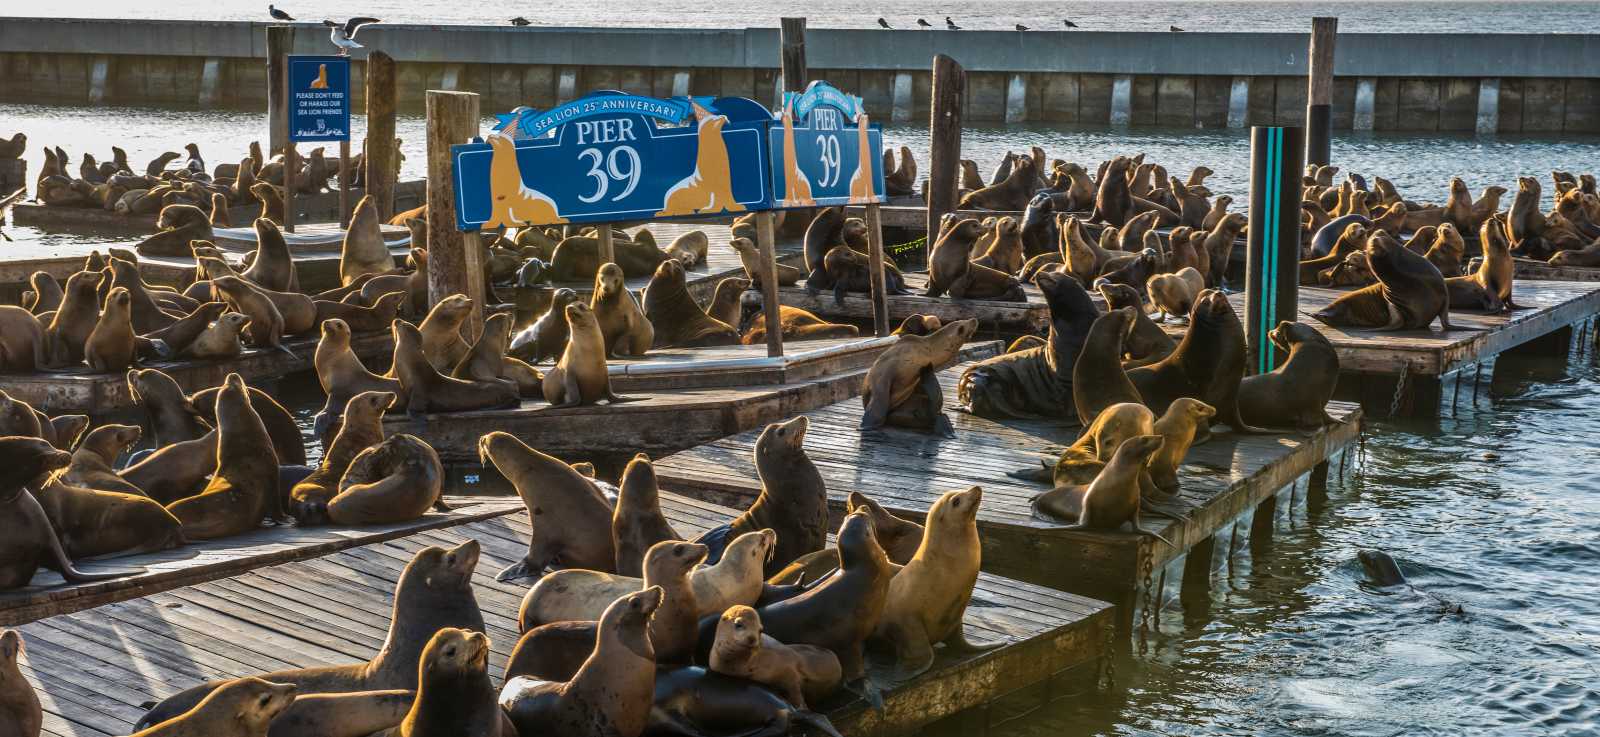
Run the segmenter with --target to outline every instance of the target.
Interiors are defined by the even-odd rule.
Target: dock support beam
[[[462,69],[461,65],[452,64],[446,66],[442,73],[441,80],[441,86],[444,90],[451,91],[457,91],[460,87],[460,76]]]
[[[1499,115],[1498,110],[1500,91],[1500,78],[1482,78],[1479,84],[1477,112],[1475,123],[1475,133],[1480,136],[1491,136],[1497,133]]]
[[[958,185],[957,174],[960,164],[962,120],[962,107],[966,85],[966,75],[962,66],[949,56],[938,54],[933,58],[930,127],[928,203],[926,228],[927,238],[927,250],[930,251],[940,232],[940,222],[945,214],[954,210],[957,204]]]
[[[578,72],[577,68],[568,67],[561,70],[558,77],[557,98],[558,103],[568,102],[576,98],[576,79]]]
[[[1132,75],[1116,75],[1113,80],[1110,108],[1109,124],[1114,127],[1127,127],[1131,120],[1131,101]]]
[[[690,86],[690,73],[687,71],[678,71],[673,74],[671,91],[671,95],[680,97],[688,95]]]
[[[1017,73],[1011,75],[1008,85],[1006,98],[1005,123],[1020,123],[1026,120],[1027,81],[1025,74]]]
[[[807,85],[808,71],[807,67],[805,34],[807,22],[805,17],[782,17],[780,21],[780,72],[783,78],[783,89],[792,92],[803,92]]]
[[[1352,128],[1357,131],[1370,131],[1374,130],[1375,104],[1375,93],[1376,79],[1369,77],[1362,77],[1357,80],[1354,101]]]
[[[219,102],[221,81],[221,58],[209,57],[204,62],[198,97],[198,104],[203,107],[213,107]]]
[[[894,75],[892,93],[892,110],[891,121],[896,122],[908,122],[912,119],[914,111],[913,88],[912,74],[908,72],[899,72]]]
[[[398,176],[398,147],[395,135],[397,86],[396,66],[392,57],[382,51],[374,50],[368,55],[366,63],[365,102],[367,133],[364,149],[364,174],[365,194],[372,198],[378,210],[380,222],[388,222],[394,215],[394,191]]]
[[[1252,79],[1248,76],[1235,76],[1232,80],[1229,97],[1227,127],[1231,129],[1239,129],[1245,127],[1248,117],[1248,102]]]
[[[464,294],[472,300],[472,313],[464,324],[464,336],[470,344],[483,331],[485,298],[481,248],[477,233],[463,233],[457,230],[450,146],[467,142],[479,135],[479,95],[472,93],[430,90],[425,94],[429,265],[428,282],[429,306],[455,294]]]
[[[110,61],[108,56],[96,56],[91,71],[89,95],[89,102],[96,105],[101,104],[106,100]]]
[[[269,155],[282,151],[288,142],[287,99],[287,56],[293,45],[294,30],[292,26],[279,25],[267,27],[269,147]]]
[[[1287,357],[1279,352],[1267,336],[1280,320],[1295,320],[1298,313],[1298,286],[1300,243],[1300,209],[1304,146],[1304,128],[1256,126],[1251,132],[1251,169],[1246,269],[1245,325],[1247,336],[1246,370],[1251,374],[1268,373]]]
[[[1314,17],[1308,56],[1309,63],[1306,125],[1305,163],[1324,167],[1331,162],[1331,109],[1336,40],[1338,19],[1334,17]]]

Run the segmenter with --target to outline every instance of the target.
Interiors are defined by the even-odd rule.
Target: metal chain
[[[1140,562],[1142,603],[1139,627],[1139,653],[1143,655],[1147,654],[1149,649],[1148,639],[1153,636],[1153,611],[1155,596],[1152,577],[1153,569],[1153,555],[1150,551],[1150,544],[1141,542],[1139,547],[1140,553]]]
[[[1101,692],[1109,694],[1115,686],[1116,668],[1116,643],[1115,632],[1117,628],[1114,623],[1104,629],[1103,648],[1100,677],[1098,686]]]
[[[1399,411],[1409,376],[1410,370],[1410,362],[1403,362],[1399,374],[1397,378],[1395,391],[1393,396],[1388,416],[1392,418],[1398,416]]]

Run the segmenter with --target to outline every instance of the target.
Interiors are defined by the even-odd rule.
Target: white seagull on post
[[[350,49],[363,48],[361,44],[355,42],[354,38],[361,26],[382,22],[378,19],[369,17],[353,17],[344,23],[340,24],[330,20],[323,20],[323,24],[331,29],[330,36],[331,42],[339,48],[342,55],[347,55]]]

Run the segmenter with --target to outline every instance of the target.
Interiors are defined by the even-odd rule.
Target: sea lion
[[[18,659],[24,648],[22,636],[18,631],[8,629],[0,632],[0,723],[5,725],[4,737],[37,737],[41,734],[43,719],[42,706],[32,686],[23,676],[18,665]]]
[[[743,297],[744,292],[750,288],[751,283],[749,279],[735,276],[724,278],[718,281],[712,296],[705,308],[709,316],[740,330],[744,328],[744,315],[746,311],[746,303]],[[759,303],[753,300],[751,302],[752,312],[756,311]]]
[[[1326,255],[1301,261],[1299,272],[1299,283],[1303,285],[1316,285],[1320,272],[1344,262],[1350,254],[1362,250],[1369,233],[1367,225],[1362,222],[1350,222],[1339,235]]]
[[[1427,329],[1437,316],[1444,331],[1456,329],[1449,321],[1449,289],[1437,268],[1423,257],[1406,249],[1386,233],[1379,229],[1368,239],[1366,254],[1378,283],[1366,288],[1346,293],[1311,316],[1327,324],[1337,326],[1368,327],[1379,330]],[[1362,309],[1363,302],[1369,302],[1373,296],[1382,298],[1384,308],[1380,321],[1374,309]]]
[[[1090,217],[1091,221],[1106,223],[1120,228],[1131,214],[1133,195],[1129,188],[1128,175],[1132,160],[1127,157],[1119,155],[1110,160],[1099,177],[1093,211]]]
[[[778,537],[773,554],[763,570],[769,576],[800,556],[825,547],[828,522],[827,492],[822,476],[804,450],[804,438],[810,422],[804,414],[787,421],[767,425],[758,437],[752,453],[761,490],[756,500],[728,526],[729,538],[764,529],[774,529]],[[713,551],[712,562],[720,558],[720,551]]]
[[[842,232],[845,221],[843,207],[826,207],[818,210],[806,229],[803,241],[803,251],[806,273],[806,290],[814,296],[824,289],[832,289],[834,285],[825,268],[825,260],[831,249],[842,242]]]
[[[1031,503],[1035,514],[1047,519],[1076,521],[1063,529],[1072,530],[1116,530],[1126,523],[1130,524],[1134,532],[1167,541],[1158,534],[1141,526],[1139,515],[1142,502],[1140,476],[1150,456],[1160,449],[1165,439],[1158,435],[1142,435],[1123,441],[1101,473],[1088,485],[1061,486],[1034,497]]]
[[[242,338],[244,332],[250,324],[250,317],[238,312],[224,312],[213,321],[192,341],[177,354],[189,358],[207,360],[230,359],[240,355],[244,349]]]
[[[1238,213],[1230,213],[1222,219],[1216,227],[1206,235],[1203,247],[1208,254],[1210,268],[1207,285],[1222,285],[1226,283],[1228,266],[1231,255],[1235,249],[1235,244],[1247,222],[1245,215]]]
[[[628,463],[620,479],[617,501],[612,518],[611,532],[615,551],[615,571],[622,576],[638,577],[643,575],[643,562],[647,551],[655,544],[664,541],[682,539],[660,511],[656,472],[647,455],[639,453]]]
[[[622,270],[614,262],[602,265],[596,274],[590,306],[600,327],[607,356],[643,356],[654,343],[655,329],[632,292],[627,288]]]
[[[906,426],[949,437],[955,434],[948,417],[943,411],[943,394],[936,374],[959,353],[962,347],[978,331],[976,318],[947,323],[931,336],[904,335],[875,359],[863,382],[862,399],[864,409],[859,428],[862,433],[875,433],[886,425]]]
[[[258,678],[250,677],[230,681],[216,688],[189,711],[136,732],[132,737],[269,737],[269,728],[276,718],[287,710],[295,699],[298,689],[294,684],[274,683]]]
[[[1156,434],[1154,413],[1138,402],[1124,402],[1108,406],[1097,415],[1073,444],[1063,450],[1053,465],[1042,464],[1038,467],[1006,472],[1008,476],[1022,480],[1064,486],[1090,483],[1111,459],[1115,450],[1126,439],[1141,435]]]
[[[268,732],[268,737],[365,737],[398,725],[409,712],[415,700],[416,692],[412,690],[391,689],[343,694],[311,694],[298,696],[290,707],[274,720]]]
[[[503,730],[504,716],[497,702],[497,696],[487,672],[490,643],[488,637],[480,631],[446,627],[436,631],[425,647],[416,668],[418,672],[416,696],[411,708],[399,725],[385,733],[383,737],[517,737]]]
[[[1220,291],[1208,289],[1202,292],[1190,314],[1189,327],[1173,353],[1161,361],[1151,365],[1129,369],[1126,374],[1136,388],[1143,403],[1153,411],[1163,414],[1175,399],[1185,396],[1194,397],[1216,408],[1216,417],[1239,433],[1269,433],[1273,431],[1255,427],[1242,420],[1237,403],[1238,385],[1245,372],[1245,339],[1243,326],[1228,300]],[[1202,430],[1201,437],[1206,437],[1209,430]]]
[[[1005,216],[997,219],[994,230],[996,235],[984,253],[971,262],[1008,274],[1014,274],[1020,271],[1026,258],[1019,221],[1015,217]]]
[[[532,448],[508,433],[495,431],[480,437],[478,447],[481,462],[491,462],[512,483],[527,508],[533,527],[527,553],[522,560],[497,573],[497,580],[506,581],[540,576],[546,567],[579,568],[608,572],[615,567],[615,550],[609,533],[613,511],[592,480],[581,475],[568,464]]]
[[[111,423],[97,427],[87,433],[73,452],[73,459],[59,479],[66,484],[86,488],[143,496],[145,492],[137,486],[120,477],[113,468],[116,458],[141,438],[142,430],[137,426]]]
[[[860,336],[860,329],[853,325],[827,322],[809,311],[781,304],[779,311],[779,324],[785,341],[795,341],[834,338],[848,338]],[[751,318],[740,340],[744,345],[757,345],[765,342],[767,332],[765,319]],[[744,292],[744,311],[754,316],[761,313],[761,300],[758,292]]]
[[[390,292],[377,297],[369,306],[357,303],[362,301],[359,294],[348,295],[340,302],[313,300],[315,315],[314,323],[320,325],[331,319],[342,319],[351,331],[365,333],[374,332],[387,329],[395,318],[401,314],[401,309],[408,297],[405,292]]]
[[[737,253],[745,274],[752,288],[760,289],[761,276],[764,272],[761,262],[759,247],[749,238],[736,237],[729,241],[729,246]],[[800,268],[781,263],[774,263],[778,284],[782,286],[795,286],[805,274]]]
[[[1132,366],[1147,365],[1163,358],[1171,353],[1177,343],[1145,313],[1142,296],[1130,285],[1107,282],[1102,278],[1097,284],[1097,288],[1111,310],[1132,308],[1134,316],[1134,324],[1123,343],[1123,351]]]
[[[70,463],[70,454],[52,447],[42,438],[0,437],[0,468],[8,469],[0,478],[0,525],[9,532],[0,539],[0,592],[27,586],[40,566],[47,565],[57,570],[68,583],[86,583],[140,574],[143,570],[88,574],[76,570],[53,529],[45,511],[27,487],[43,486],[46,476]]]
[[[402,572],[396,587],[389,630],[383,647],[367,662],[349,665],[289,670],[265,674],[261,677],[274,682],[295,684],[301,694],[354,692],[396,689],[416,690],[418,683],[418,666],[423,649],[437,631],[450,626],[480,632],[484,630],[483,618],[470,582],[481,552],[478,542],[470,539],[450,549],[430,545],[416,552]],[[162,722],[184,712],[227,681],[213,681],[190,688],[157,704],[135,725],[135,729]]]
[[[168,327],[179,319],[184,311],[198,308],[198,303],[178,307],[175,311],[169,312],[154,297],[154,290],[144,283],[140,275],[137,262],[120,257],[119,249],[112,249],[112,257],[108,261],[113,278],[108,282],[102,281],[101,288],[108,296],[111,289],[119,287],[126,288],[130,296],[130,317],[133,330],[139,335]],[[177,299],[186,299],[169,290],[165,295]]]
[[[959,209],[982,209],[1008,211],[1022,211],[1035,191],[1039,188],[1039,174],[1033,159],[1018,156],[1003,180],[969,193],[960,200]]]
[[[797,709],[807,709],[808,701],[814,703],[827,698],[837,687],[841,679],[841,667],[837,656],[823,648],[807,645],[786,645],[771,637],[763,635],[759,614],[750,606],[735,606],[727,609],[720,617],[708,664],[710,671],[737,677],[746,678],[770,687]]]
[[[929,510],[918,552],[891,579],[885,606],[874,632],[875,637],[888,641],[894,650],[897,669],[902,677],[913,677],[928,670],[934,659],[933,643],[943,642],[951,649],[973,650],[998,648],[1000,642],[976,648],[966,640],[962,624],[966,608],[971,598],[981,564],[981,547],[975,518],[983,495],[981,487],[973,486],[966,490],[946,492]]]
[[[49,348],[44,327],[34,315],[20,307],[5,305],[0,307],[0,371],[27,374],[49,367]]]
[[[868,293],[872,291],[872,276],[868,257],[846,245],[840,245],[828,250],[823,261],[824,279],[833,288],[835,305],[843,305],[846,293]],[[884,292],[890,295],[909,294],[903,276],[896,267],[886,261],[883,265],[884,273]],[[815,294],[812,290],[813,280],[807,279],[808,292]]]
[[[1371,226],[1370,218],[1358,215],[1344,215],[1330,221],[1317,230],[1311,241],[1311,249],[1308,255],[1308,261],[1312,258],[1322,258],[1333,252],[1336,245],[1345,235],[1352,224],[1360,224],[1364,229]]]
[[[304,465],[306,459],[304,442],[294,416],[273,397],[260,389],[249,387],[248,391],[251,405],[264,423],[281,465]],[[216,426],[215,408],[217,396],[222,387],[212,387],[191,394],[189,398],[200,418],[211,426]]]
[[[368,390],[394,393],[397,399],[403,396],[399,379],[376,375],[369,370],[350,347],[351,331],[342,319],[333,318],[321,323],[321,338],[312,357],[320,386],[328,397],[314,420],[313,429],[316,436],[325,438],[336,427],[345,404],[352,398]]]
[[[645,316],[654,329],[654,347],[683,347],[739,344],[739,334],[736,328],[709,316],[694,300],[687,290],[685,273],[680,262],[668,260],[658,266],[644,292],[643,307]]]
[[[1164,440],[1162,447],[1151,458],[1147,466],[1149,479],[1160,492],[1174,495],[1179,489],[1177,471],[1193,442],[1199,429],[1205,426],[1216,413],[1216,409],[1194,398],[1182,397],[1171,403],[1166,412],[1153,424],[1153,434],[1162,436]]]
[[[239,311],[250,314],[248,310],[242,308],[252,304],[253,298],[243,297],[243,290],[253,290],[273,304],[283,322],[282,335],[302,335],[316,328],[318,311],[313,300],[307,295],[295,292],[280,292],[253,284],[241,277],[222,276],[212,280],[213,286],[220,291],[225,301],[234,306]]]
[[[216,399],[215,411],[219,435],[216,471],[201,494],[169,504],[168,510],[182,522],[185,538],[192,540],[212,539],[241,533],[258,527],[265,516],[277,521],[284,517],[278,486],[278,456],[260,416],[253,407],[243,379],[236,372],[228,375]]]
[[[568,288],[560,288],[552,294],[550,308],[534,324],[520,332],[513,338],[508,354],[535,366],[547,359],[558,360],[564,352],[569,335],[565,312],[565,307],[578,299],[577,292]]]
[[[349,464],[339,483],[339,493],[327,505],[327,514],[333,523],[348,526],[392,524],[419,518],[432,507],[444,511],[441,493],[444,470],[436,452],[427,442],[409,434],[398,434],[360,452]]]
[[[37,271],[29,276],[29,291],[24,292],[22,306],[36,315],[53,311],[59,307],[63,296],[63,292],[60,283],[49,273],[42,271]]]
[[[965,218],[946,228],[932,249],[929,256],[930,274],[925,296],[938,297],[948,291],[952,297],[959,299],[993,299],[1007,301],[1026,301],[1026,297],[1018,281],[1010,275],[969,261],[975,241],[982,235],[982,225],[975,218]]]
[[[60,415],[52,418],[37,410],[33,411],[40,424],[39,436],[58,449],[70,450],[89,426],[90,416],[82,414]]]
[[[609,382],[603,338],[592,310],[583,302],[574,302],[567,305],[565,313],[569,336],[567,344],[555,366],[544,375],[543,390],[546,401],[556,407],[569,407],[596,403],[603,398],[612,404],[629,400],[613,393]]]
[[[1152,275],[1146,282],[1147,290],[1153,305],[1161,312],[1159,322],[1165,322],[1171,316],[1187,319],[1196,298],[1204,286],[1204,278],[1194,267],[1185,267],[1173,273]]]
[[[520,396],[537,395],[541,390],[542,378],[535,369],[523,362],[506,355],[510,327],[513,316],[509,311],[490,315],[485,323],[483,332],[469,350],[451,370],[449,375],[458,379],[477,381],[508,382],[516,387]]]
[[[192,404],[188,396],[171,376],[157,369],[128,370],[126,380],[131,399],[147,411],[147,424],[151,428],[153,445],[160,447],[182,441],[196,439],[213,429],[202,412]]]
[[[59,479],[43,486],[38,497],[68,556],[73,559],[119,554],[133,554],[160,551],[180,546],[185,542],[180,523],[160,503],[141,493],[129,493],[91,487]]]
[[[342,242],[339,269],[341,283],[348,285],[364,274],[384,274],[394,269],[394,260],[381,234],[377,202],[366,194],[356,205],[350,217],[349,224]]]
[[[259,218],[269,220],[274,223],[284,223],[284,191],[282,187],[265,181],[257,181],[249,186],[249,191],[257,201],[261,202],[262,208]]]
[[[257,248],[254,252],[254,260],[241,276],[266,290],[296,293],[300,292],[297,270],[284,237],[275,221],[259,217],[254,224],[257,240]]]
[[[562,239],[550,260],[550,274],[553,282],[591,282],[600,265],[598,238],[591,236],[575,236]],[[627,279],[648,276],[663,262],[669,260],[668,255],[651,242],[636,242],[623,238],[613,238],[613,260],[623,271]]]
[[[1099,310],[1081,284],[1069,275],[1061,272],[1041,272],[1034,277],[1050,309],[1051,324],[1044,345],[987,359],[967,368],[957,382],[958,398],[961,404],[977,415],[994,419],[1015,417],[1058,416],[1071,411],[1074,367]]]
[[[1272,372],[1244,377],[1240,384],[1238,400],[1242,419],[1253,424],[1314,430],[1335,422],[1326,413],[1325,406],[1332,397],[1338,382],[1340,362],[1334,347],[1322,333],[1303,323],[1282,321],[1267,335],[1273,344],[1288,354],[1285,362]]]
[[[162,341],[174,355],[181,355],[192,346],[227,309],[227,305],[219,301],[203,303],[187,315],[162,330],[145,333],[143,337]]]
[[[367,390],[349,398],[340,412],[341,422],[338,432],[328,446],[316,470],[292,487],[289,494],[288,510],[302,526],[326,521],[328,502],[339,494],[340,481],[354,458],[367,449],[383,441],[382,415],[396,400],[395,392]]]
[[[697,229],[683,234],[674,239],[666,250],[667,257],[678,261],[687,270],[706,261],[709,240],[705,232]]]
[[[795,707],[768,688],[749,679],[729,676],[697,667],[660,670],[655,676],[654,706],[650,712],[648,732],[654,734],[704,735],[711,729],[732,730],[729,734],[772,735],[790,734],[801,728],[832,737],[841,736],[825,715]]]
[[[1132,306],[1110,311],[1096,319],[1091,327],[1074,364],[1072,374],[1073,400],[1079,423],[1085,427],[1090,426],[1101,411],[1110,406],[1125,402],[1141,402],[1141,393],[1121,364],[1125,344],[1135,325],[1135,310]]]
[[[438,301],[428,313],[425,319],[417,326],[421,337],[420,348],[428,363],[438,372],[449,372],[470,350],[470,346],[461,333],[461,326],[471,314],[473,299],[461,294],[454,294]],[[392,369],[390,375],[396,375]]]
[[[664,600],[664,592],[657,586],[616,599],[601,615],[587,649],[593,649],[569,680],[562,682],[529,678],[514,668],[524,650],[535,650],[529,643],[536,637],[532,631],[522,637],[511,657],[499,703],[521,735],[552,733],[575,737],[605,737],[642,734],[651,710],[656,668],[656,652],[646,628]]]
[[[50,366],[74,365],[84,360],[84,345],[98,322],[99,312],[98,286],[103,279],[102,273],[94,271],[80,271],[70,275],[66,283],[62,304],[45,327],[45,335],[50,354],[49,361]]]
[[[415,418],[431,412],[455,412],[516,406],[520,401],[520,394],[514,382],[463,380],[441,374],[433,365],[424,351],[425,338],[416,325],[396,318],[392,326],[394,345],[392,370],[400,382],[401,394],[405,397],[407,414]]]
[[[0,389],[0,436],[42,437],[43,431],[39,413],[25,402],[14,398]]]
[[[402,303],[402,314],[412,316],[425,314],[428,309],[428,252],[413,246],[406,260],[410,273],[391,273],[366,277],[358,277],[352,284],[360,283],[363,278],[367,279],[359,290],[365,304],[374,304],[381,295],[397,291],[409,294],[410,300]]]
[[[133,363],[135,356],[135,337],[131,319],[131,295],[125,287],[115,287],[108,296],[103,310],[84,346],[84,357],[92,371],[101,373],[126,371]]]
[[[202,491],[208,478],[216,467],[216,456],[219,437],[214,429],[197,438],[174,442],[162,446],[120,471],[119,476],[140,490],[146,496],[162,505],[167,505]]]
[[[284,317],[272,299],[252,283],[241,278],[225,277],[218,280],[213,280],[213,284],[231,309],[248,317],[244,330],[252,345],[257,348],[273,348],[294,355],[282,342],[285,332]]]
[[[1487,294],[1494,297],[1493,301],[1485,300],[1486,304],[1498,304],[1499,308],[1491,307],[1486,309],[1517,309],[1518,305],[1513,303],[1514,261],[1510,252],[1510,243],[1506,240],[1505,229],[1498,214],[1485,219],[1480,227],[1479,241],[1483,254],[1478,270],[1464,278],[1471,280]],[[1550,264],[1559,265],[1567,262],[1561,255],[1579,253],[1574,251],[1565,251],[1550,258]],[[1447,280],[1447,286],[1452,287],[1450,305],[1467,307],[1467,303],[1457,303],[1454,288],[1455,280]]]
[[[161,208],[156,224],[158,232],[140,241],[134,248],[139,254],[147,256],[191,256],[189,245],[194,240],[213,240],[214,236],[209,216],[205,210],[190,204],[172,204]]]

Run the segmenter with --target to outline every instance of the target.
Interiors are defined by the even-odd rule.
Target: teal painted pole
[[[1273,345],[1267,335],[1279,322],[1297,320],[1299,275],[1301,178],[1304,167],[1305,137],[1303,127],[1252,127],[1251,140],[1251,166],[1248,245],[1246,259],[1246,304],[1247,368],[1250,373],[1269,373],[1288,356]]]

